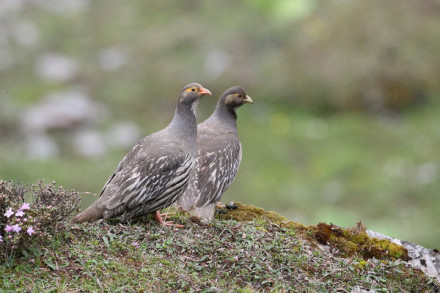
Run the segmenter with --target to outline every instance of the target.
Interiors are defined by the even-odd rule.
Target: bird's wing
[[[103,189],[102,194],[105,198],[107,214],[106,217],[110,217],[120,214],[125,211],[142,208],[146,205],[150,205],[153,212],[175,200],[175,196],[186,186],[192,167],[194,160],[192,156],[184,153],[155,155],[149,154],[142,156],[134,156],[129,153],[120,164]]]
[[[212,150],[199,148],[196,167],[198,166],[197,172],[198,178],[199,194],[195,204],[196,207],[203,207],[210,203],[218,201],[223,193],[230,185],[232,183],[237,172],[241,161],[241,145],[237,137],[231,136],[225,144],[223,141],[223,147],[219,147],[219,145],[213,146]]]

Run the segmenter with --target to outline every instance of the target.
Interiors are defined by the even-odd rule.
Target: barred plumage
[[[101,218],[106,219],[122,215],[122,220],[129,220],[157,211],[173,204],[186,188],[194,165],[196,150],[196,133],[195,106],[204,94],[212,94],[200,85],[194,83],[186,86],[181,92],[173,120],[165,129],[147,136],[138,143],[132,149],[122,160],[115,171],[110,177],[104,187],[99,198],[88,208],[73,219],[74,223],[97,220]]]
[[[204,219],[213,219],[216,204],[220,199],[222,195],[232,183],[239,168],[242,156],[242,148],[239,139],[236,127],[236,109],[246,103],[253,103],[252,99],[248,96],[242,87],[232,87],[223,93],[219,100],[215,112],[206,120],[198,125],[197,142],[198,148],[194,171],[191,176],[189,184],[187,189],[178,201],[178,205],[187,210]]]

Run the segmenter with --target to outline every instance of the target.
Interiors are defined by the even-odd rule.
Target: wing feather
[[[211,203],[217,202],[233,181],[238,171],[241,160],[241,145],[238,140],[232,140],[222,148],[212,151],[200,150],[198,156],[199,163],[195,165],[199,167],[198,172],[198,181],[199,193],[195,203],[195,207],[203,207]]]
[[[194,159],[191,155],[181,153],[170,155],[158,155],[154,156],[150,154],[143,156],[129,154],[121,162],[104,187],[101,196],[105,197],[106,205],[106,212],[104,217],[108,218],[119,215],[124,212],[131,218],[156,211],[164,207],[169,203],[175,201],[178,195],[186,185],[191,171]]]

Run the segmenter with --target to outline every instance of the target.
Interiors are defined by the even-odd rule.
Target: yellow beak
[[[244,100],[245,103],[248,103],[253,104],[254,103],[251,97],[247,95]]]

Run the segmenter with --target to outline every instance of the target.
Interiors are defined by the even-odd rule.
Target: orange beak
[[[199,95],[212,95],[212,94],[208,89],[201,87],[199,91]]]

